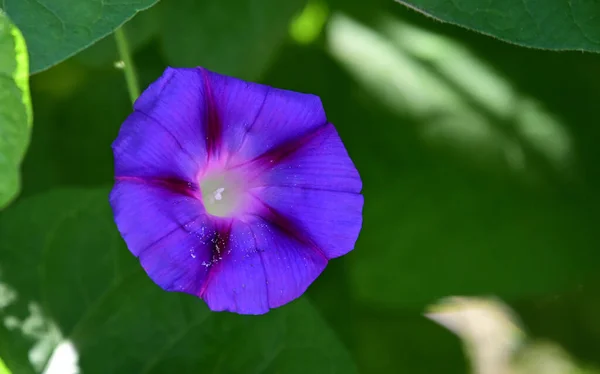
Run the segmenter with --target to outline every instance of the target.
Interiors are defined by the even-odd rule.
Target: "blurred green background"
[[[367,7],[363,2],[344,0],[289,2],[274,17],[238,6],[235,17],[252,19],[262,27],[232,22],[226,33],[216,33],[228,19],[216,4],[199,9],[193,0],[166,0],[137,16],[124,27],[135,51],[134,58],[142,88],[156,79],[167,65],[188,66],[203,65],[209,69],[287,89],[317,94],[322,98],[328,117],[336,126],[363,178],[365,202],[364,227],[355,250],[345,257],[332,261],[324,273],[306,294],[350,352],[361,373],[464,373],[468,370],[458,339],[421,315],[427,305],[448,295],[495,295],[514,307],[532,336],[554,339],[581,361],[600,364],[600,286],[597,225],[600,148],[599,104],[600,92],[600,55],[576,52],[551,52],[518,47],[469,31],[433,21],[392,1],[372,0]],[[84,52],[30,79],[35,118],[31,145],[24,164],[21,200],[60,186],[83,187],[109,186],[113,178],[111,143],[131,108],[123,75],[114,65],[118,58],[113,40],[110,36]],[[43,258],[30,257],[32,268]]]

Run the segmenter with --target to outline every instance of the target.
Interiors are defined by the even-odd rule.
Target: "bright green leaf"
[[[325,3],[318,1],[310,1],[304,9],[293,21],[290,25],[290,35],[298,44],[308,44],[314,42],[320,34],[328,18],[329,12]]]
[[[300,12],[307,0],[261,0],[257,1],[245,0],[207,0],[203,1],[187,0],[166,0],[159,5],[164,15],[163,46],[169,63],[178,66],[203,66],[223,74],[231,75],[246,79],[256,79],[268,66],[278,47],[287,37],[290,23],[295,15]]]
[[[490,0],[486,1],[476,0],[395,0],[409,7],[443,21],[459,25],[516,44],[529,47],[556,50],[580,50],[600,52],[600,2],[593,0]]]
[[[27,48],[20,32],[0,10],[0,209],[6,205],[16,196],[20,188],[20,166],[29,142],[30,132],[32,121],[32,113],[29,89]]]
[[[329,328],[305,298],[261,316],[241,316],[229,313],[211,313],[202,301],[191,295],[164,292],[148,278],[137,261],[126,248],[116,229],[107,199],[108,190],[64,189],[56,190],[27,199],[5,211],[0,218],[0,285],[16,296],[0,304],[0,318],[14,320],[9,331],[0,330],[0,341],[30,342],[28,349],[31,354],[33,342],[45,356],[32,363],[38,373],[51,349],[62,343],[71,342],[75,348],[78,363],[84,373],[213,373],[330,373],[351,374],[357,372],[351,359]],[[27,357],[26,352],[11,351],[16,344],[5,346],[0,343],[0,356]],[[23,322],[27,316],[37,313],[39,328],[31,332]],[[32,261],[38,261],[38,266],[32,266]]]
[[[148,8],[155,4],[158,0],[131,0],[127,1],[117,0],[56,0],[52,1],[44,0],[4,0],[3,8],[11,17],[15,23],[21,30],[29,47],[32,74],[48,68],[84,49],[109,34],[118,27],[134,16],[137,12]]]
[[[0,357],[0,374],[11,374],[10,372]]]

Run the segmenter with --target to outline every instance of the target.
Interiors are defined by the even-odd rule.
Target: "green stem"
[[[130,49],[123,28],[121,27],[115,30],[114,34],[120,58],[123,64],[123,68],[128,90],[132,102],[133,104],[140,94],[140,90]]]

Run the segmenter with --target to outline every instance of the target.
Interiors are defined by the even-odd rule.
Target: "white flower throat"
[[[207,213],[219,217],[229,217],[233,215],[240,204],[242,192],[231,177],[226,174],[215,175],[203,178],[200,183],[200,187],[202,195],[202,200]]]

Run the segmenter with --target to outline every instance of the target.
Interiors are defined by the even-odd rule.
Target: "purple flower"
[[[353,249],[362,225],[362,181],[333,125],[327,121],[320,99],[316,96],[277,89],[217,74],[202,68],[188,69],[169,69],[136,100],[133,112],[124,123],[113,145],[116,181],[110,199],[117,225],[130,251],[136,256],[151,279],[165,290],[189,293],[202,298],[213,311],[226,310],[243,314],[261,314],[287,303],[300,296],[325,268],[329,259],[344,255]]]

